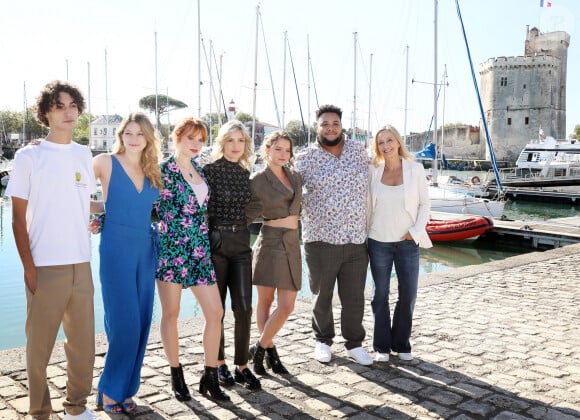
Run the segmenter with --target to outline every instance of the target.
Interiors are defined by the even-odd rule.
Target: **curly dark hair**
[[[46,115],[50,110],[51,106],[55,105],[59,98],[60,93],[63,92],[67,93],[72,97],[78,108],[79,115],[83,113],[85,106],[85,101],[83,96],[78,87],[66,81],[55,80],[45,85],[36,101],[35,109],[37,121],[48,128],[49,124]]]
[[[317,110],[315,115],[317,120],[318,120],[321,115],[325,113],[334,113],[338,115],[340,120],[342,119],[342,110],[338,107],[333,105],[327,104],[319,107],[319,109]]]

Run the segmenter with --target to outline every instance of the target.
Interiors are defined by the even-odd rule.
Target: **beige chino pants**
[[[90,264],[86,263],[54,266],[37,267],[37,289],[34,295],[26,288],[27,306],[27,317],[25,329],[27,339],[26,350],[27,370],[29,383],[30,415],[40,420],[49,419],[52,409],[46,371],[61,323],[66,337],[64,346],[67,362],[67,388],[64,406],[69,414],[78,415],[84,411],[87,398],[91,393],[95,352],[94,311],[93,296],[94,292]]]

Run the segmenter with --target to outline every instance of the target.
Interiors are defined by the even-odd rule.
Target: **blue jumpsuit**
[[[159,194],[158,189],[150,185],[146,176],[142,192],[138,192],[116,157],[112,154],[112,171],[105,205],[106,219],[102,228],[100,247],[100,277],[104,310],[104,324],[108,342],[108,348],[103,369],[97,389],[119,403],[136,394],[140,383],[140,374],[151,323],[155,285],[154,279],[157,265],[156,244],[156,231],[152,229],[151,214],[153,205]]]

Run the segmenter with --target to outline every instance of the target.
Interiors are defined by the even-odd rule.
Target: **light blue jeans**
[[[419,268],[419,247],[414,241],[410,240],[395,242],[381,242],[368,238],[368,247],[371,271],[375,286],[374,295],[371,304],[374,316],[373,346],[375,351],[387,354],[391,351],[405,353],[411,352],[410,338],[412,326],[413,313],[417,295]],[[392,323],[390,315],[389,298],[390,283],[393,264],[394,264],[398,282],[398,300],[395,307]]]

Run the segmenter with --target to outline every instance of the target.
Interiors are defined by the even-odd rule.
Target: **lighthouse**
[[[234,100],[232,99],[229,104],[226,114],[228,121],[235,119],[236,112],[236,108]]]

